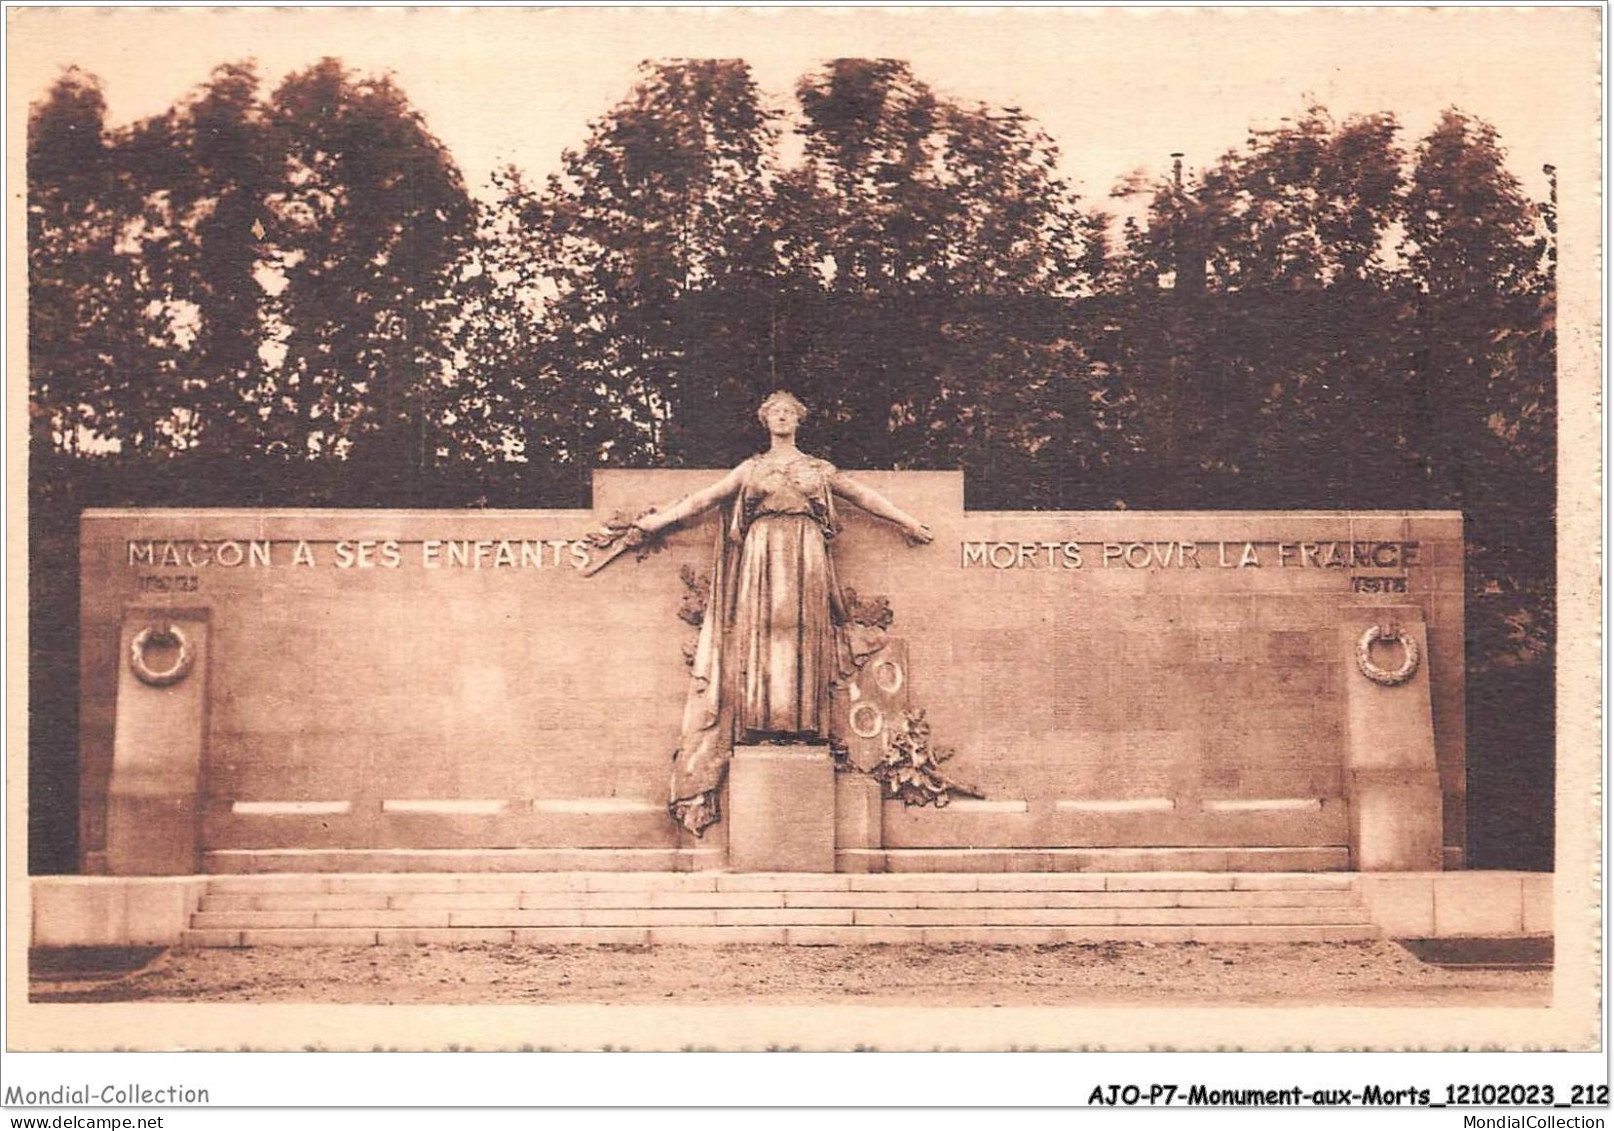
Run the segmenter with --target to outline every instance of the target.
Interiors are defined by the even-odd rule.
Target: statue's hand
[[[670,522],[653,506],[633,520],[626,534],[633,546],[641,545],[645,540],[658,534]]]
[[[929,544],[934,541],[934,536],[928,526],[920,522],[915,522],[904,528],[903,533],[911,545],[918,545]]]

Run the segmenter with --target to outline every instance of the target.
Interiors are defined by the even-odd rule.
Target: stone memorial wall
[[[584,575],[597,552],[583,538],[609,516],[667,502],[714,480],[716,472],[597,472],[592,511],[87,511],[82,523],[81,838],[85,872],[584,867],[605,851],[658,870],[723,866],[728,819],[697,842],[667,817],[666,794],[695,629],[679,615],[711,561],[716,513],[671,534],[664,551]],[[957,751],[945,770],[983,795],[938,809],[883,802],[878,843],[858,846],[839,866],[864,869],[1264,869],[1415,868],[1460,862],[1465,823],[1462,518],[1447,512],[967,512],[960,473],[867,472],[858,475],[933,529],[934,543],[912,548],[895,529],[847,505],[833,549],[842,586],[890,600],[910,705],[925,710],[936,741]]]

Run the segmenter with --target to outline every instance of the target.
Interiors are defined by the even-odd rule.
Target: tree
[[[1229,152],[1187,185],[1180,174],[1153,188],[1147,228],[1133,228],[1129,242],[1133,302],[1143,305],[1128,312],[1143,412],[1171,475],[1206,502],[1257,501],[1301,490],[1314,506],[1363,505],[1363,484],[1397,482],[1382,472],[1385,462],[1405,457],[1394,414],[1373,409],[1401,396],[1396,281],[1386,253],[1402,214],[1402,153],[1395,143],[1397,124],[1390,114],[1353,118],[1340,126],[1319,106],[1274,129],[1252,130],[1245,148]]]
[[[216,67],[207,83],[167,113],[133,125],[120,143],[119,162],[126,168],[140,213],[127,238],[135,246],[152,294],[152,318],[161,326],[162,354],[160,363],[176,449],[201,446],[209,455],[237,459],[258,447],[264,364],[260,351],[266,336],[261,313],[266,296],[259,274],[265,266],[267,200],[276,183],[255,72],[249,63]]]
[[[263,407],[269,451],[295,459],[350,460],[350,471],[370,479],[378,498],[407,498],[446,450],[439,397],[448,380],[447,329],[453,312],[452,287],[473,230],[473,210],[454,162],[390,79],[357,79],[332,58],[284,81],[271,98],[267,120],[278,187],[270,196],[268,268],[277,276],[266,311],[272,352],[284,351],[266,367]]]
[[[750,409],[773,376],[769,355],[775,268],[769,189],[774,175],[776,114],[765,107],[746,64],[735,59],[645,63],[629,96],[592,127],[587,143],[564,156],[564,167],[538,196],[519,189],[502,202],[520,241],[503,252],[523,251],[542,267],[537,275],[512,265],[510,285],[539,295],[547,337],[544,362],[559,383],[583,394],[572,402],[579,416],[565,447],[583,462],[636,463],[651,459],[672,464],[729,462],[752,436]]]
[[[798,83],[805,162],[780,182],[795,227],[784,247],[797,276],[818,299],[790,370],[816,391],[827,422],[818,429],[829,448],[896,466],[954,466],[1003,459],[1011,450],[1078,463],[1094,451],[1089,417],[1101,400],[1090,361],[1066,332],[1075,300],[1093,289],[1095,230],[1057,170],[1058,148],[1021,110],[962,105],[937,95],[900,60],[838,59]]]
[[[808,439],[818,450],[901,466],[950,466],[981,457],[983,436],[1012,433],[1043,449],[1054,432],[1073,444],[1085,433],[1064,423],[1037,433],[1040,395],[1092,404],[1092,365],[1066,332],[1072,304],[1091,285],[1096,231],[1056,172],[1057,150],[1020,111],[961,106],[933,95],[898,62],[841,59],[800,84],[804,160],[794,169],[781,164],[777,113],[766,107],[743,62],[647,62],[629,96],[600,121],[541,193],[511,175],[483,224],[473,303],[507,330],[488,337],[470,323],[464,422],[503,416],[504,454],[545,451],[578,462],[732,463],[755,448],[750,408],[770,387],[795,384],[815,391]],[[541,318],[543,333],[529,340],[509,333],[527,316]],[[507,410],[524,401],[541,406],[527,428]],[[992,338],[1024,333],[1028,339],[998,350]],[[564,441],[554,433],[563,413],[574,421]]]
[[[546,296],[554,295],[543,256],[542,197],[513,166],[495,173],[493,184],[500,196],[491,204],[479,205],[477,235],[454,290],[457,312],[451,328],[455,381],[445,392],[445,429],[451,477],[476,483],[476,498],[528,502],[576,495],[593,461],[587,421],[597,410],[595,391],[567,379],[555,356]]]
[[[1263,288],[1296,291],[1335,287],[1349,290],[1386,278],[1386,234],[1400,219],[1404,155],[1395,142],[1398,121],[1389,113],[1357,117],[1337,126],[1324,108],[1314,104],[1278,128],[1251,130],[1245,151],[1228,153],[1205,174],[1199,196],[1206,213],[1204,238],[1209,241],[1211,286],[1228,292]]]
[[[1409,196],[1405,253],[1414,285],[1418,333],[1416,422],[1427,453],[1427,474],[1469,514],[1470,637],[1478,646],[1474,671],[1482,676],[1493,665],[1517,679],[1521,667],[1551,670],[1553,558],[1540,549],[1553,543],[1556,431],[1551,212],[1531,203],[1507,168],[1494,128],[1450,109],[1421,144]]]
[[[1538,324],[1545,287],[1536,230],[1538,215],[1507,168],[1493,127],[1450,109],[1420,145],[1408,198],[1404,252],[1414,284],[1421,337],[1416,413],[1429,476],[1457,498],[1463,497],[1478,432],[1491,430],[1492,409],[1504,413],[1504,427],[1522,421],[1542,399],[1540,387],[1520,388],[1518,371],[1506,362],[1520,335],[1530,334]]]
[[[161,446],[162,397],[151,381],[155,365],[152,329],[145,312],[149,296],[140,261],[125,242],[135,201],[120,167],[116,143],[105,127],[105,102],[97,79],[73,68],[65,71],[44,100],[30,107],[27,146],[29,290],[29,337],[31,438],[36,452],[64,451],[100,453],[121,448],[153,450]]]

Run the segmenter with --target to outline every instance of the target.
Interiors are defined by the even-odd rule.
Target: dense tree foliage
[[[136,198],[127,173],[105,134],[105,102],[94,79],[72,70],[55,83],[47,100],[31,108],[28,135],[31,437],[37,451],[77,452],[103,437],[113,437],[133,452],[159,444],[153,416],[161,413],[162,395],[150,386],[154,336],[145,311],[149,290],[142,263],[123,247],[127,228],[136,221]]]
[[[1550,806],[1555,438],[1554,214],[1510,175],[1496,131],[1454,109],[1412,142],[1389,113],[1338,121],[1314,105],[1197,170],[1127,187],[1142,200],[1122,223],[1083,203],[1060,174],[1057,146],[1021,109],[967,104],[934,91],[899,60],[840,59],[801,78],[788,108],[767,96],[741,60],[656,61],[542,182],[510,167],[474,202],[449,155],[395,85],[325,60],[265,93],[250,65],[225,65],[167,114],[111,129],[96,80],[71,70],[31,109],[27,152],[33,560],[71,561],[78,511],[97,504],[577,505],[592,466],[728,466],[754,448],[754,403],[773,387],[796,388],[815,409],[804,442],[843,465],[964,469],[976,505],[1087,507],[1461,507],[1468,522],[1472,788]],[[70,797],[76,576],[34,570],[34,744],[39,795]],[[1494,834],[1475,826],[1475,856],[1532,865],[1551,861],[1537,812]]]
[[[743,62],[704,60],[675,64],[646,64],[630,97],[594,125],[586,145],[564,157],[564,168],[526,208],[520,225],[532,241],[531,262],[551,292],[542,312],[549,341],[545,363],[563,386],[596,392],[593,401],[574,402],[577,457],[587,462],[697,464],[723,458],[754,391],[772,333],[768,300],[774,292],[774,219],[768,213],[778,130]]]
[[[1050,504],[1059,494],[1053,482],[1100,455],[1102,430],[1121,427],[1105,385],[1072,326],[1077,297],[1094,291],[1093,232],[1071,189],[1058,174],[1056,145],[1019,110],[960,105],[936,95],[899,61],[842,59],[803,79],[797,88],[805,161],[785,178],[780,194],[793,221],[787,255],[808,283],[785,372],[790,382],[809,389],[825,420],[819,435],[833,459],[862,463],[875,450],[892,466],[966,467],[976,479],[1013,478],[1024,502]]]

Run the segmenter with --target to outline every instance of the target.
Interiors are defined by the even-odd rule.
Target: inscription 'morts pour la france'
[[[1403,569],[1424,564],[1421,545],[1418,541],[1229,541],[1199,542],[1175,540],[1159,541],[1100,542],[1073,540],[1038,541],[965,541],[960,543],[960,563],[963,568],[1080,570],[1088,567],[1132,569],[1273,568]]]

